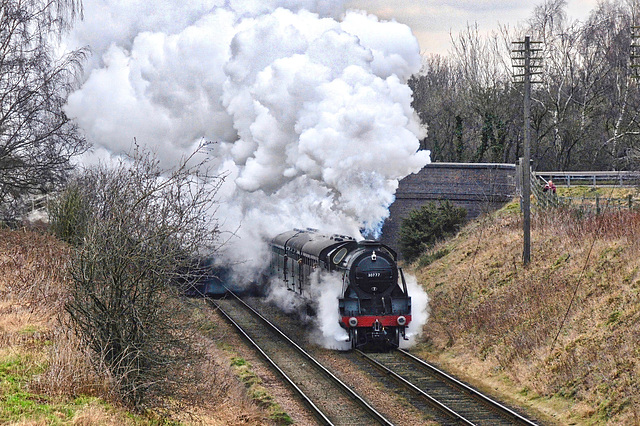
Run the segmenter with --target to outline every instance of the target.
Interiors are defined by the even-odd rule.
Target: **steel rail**
[[[460,381],[423,360],[402,349],[397,349],[400,353],[431,371],[436,375],[451,383],[457,387],[467,392],[476,398],[490,406],[506,416],[519,423],[531,426],[537,426],[537,424],[519,414],[482,393]]]
[[[355,352],[384,373],[392,377],[414,392],[426,399],[428,403],[435,407],[449,416],[463,424],[469,425],[473,425],[475,424],[433,397],[384,365],[369,356],[356,348]]]
[[[376,410],[365,400],[314,358],[273,324],[253,308],[232,292],[228,293],[237,300],[263,322],[292,346],[304,357],[323,373],[327,377],[335,383],[354,401],[363,408],[377,421],[383,425],[390,426],[394,425],[380,413]]]
[[[330,426],[335,426],[302,390],[296,384],[260,347],[245,331],[240,325],[236,322],[217,304],[209,299],[210,303],[214,304],[215,306],[222,314],[242,335],[279,374],[298,395],[303,401],[306,406],[311,410],[313,415],[323,424]]]

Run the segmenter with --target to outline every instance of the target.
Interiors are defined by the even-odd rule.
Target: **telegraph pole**
[[[542,59],[534,55],[543,50],[538,48],[532,48],[531,45],[537,45],[542,42],[532,42],[529,36],[526,36],[523,42],[513,42],[519,47],[512,51],[513,66],[518,71],[513,75],[516,82],[522,82],[524,85],[524,142],[522,172],[523,170],[522,184],[523,235],[524,234],[523,262],[526,266],[530,261],[530,247],[531,243],[530,234],[530,199],[531,193],[530,162],[530,125],[531,93],[532,75],[541,74],[538,70],[542,67],[538,64],[532,64],[532,61]]]

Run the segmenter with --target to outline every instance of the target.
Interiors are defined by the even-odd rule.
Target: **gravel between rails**
[[[213,313],[219,320],[216,322],[215,337],[226,347],[233,348],[233,352],[244,359],[251,364],[251,369],[261,380],[261,384],[278,403],[286,413],[290,416],[294,423],[300,425],[319,426],[320,424],[292,390],[265,362],[261,356],[257,354],[253,348],[249,346],[239,333],[224,318],[216,309]],[[266,412],[264,420],[265,424],[277,424],[267,418]]]
[[[349,385],[352,389],[363,397],[375,408],[396,425],[414,426],[435,425],[439,423],[415,408],[406,399],[401,396],[390,392],[388,388],[371,374],[371,370],[354,363],[340,351],[325,349],[317,345],[313,340],[313,325],[304,323],[293,317],[285,314],[278,308],[269,304],[258,298],[247,298],[246,301],[275,324],[293,340],[306,350],[339,378]]]
[[[311,354],[335,375],[368,401],[373,407],[395,424],[400,425],[426,425],[447,424],[440,415],[426,413],[409,402],[411,396],[397,393],[390,379],[379,374],[364,363],[355,361],[348,353],[321,348],[313,339],[314,331],[314,324],[306,323],[293,316],[285,314],[277,307],[266,303],[260,298],[246,298],[245,300],[259,312],[275,324],[293,340]],[[291,416],[295,424],[308,425],[318,424],[314,417],[310,415],[306,408],[279,378],[266,367],[261,359],[254,355],[247,359],[255,366],[254,368],[263,379],[265,385],[287,413]],[[243,346],[242,353],[253,352],[239,336],[234,336],[234,347]]]
[[[326,372],[319,368],[296,348],[279,334],[274,332],[251,314],[236,300],[231,298],[218,300],[216,303],[220,305],[269,356],[324,413],[335,425],[357,425],[368,426],[372,424],[377,424],[379,420],[357,402],[352,399],[342,386],[327,377]]]
[[[398,350],[385,353],[360,354],[363,358],[379,364],[389,369],[418,388],[422,390],[439,402],[476,425],[505,426],[516,424],[535,424],[524,418],[514,418],[508,412],[508,407],[500,404],[496,405],[489,402],[483,394],[455,380],[451,380],[451,376],[442,375],[427,364],[422,363],[406,352]]]

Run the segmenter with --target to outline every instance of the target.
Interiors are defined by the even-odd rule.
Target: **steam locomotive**
[[[399,346],[400,338],[406,339],[406,329],[411,320],[411,299],[408,294],[406,282],[402,270],[397,267],[397,253],[389,247],[377,241],[371,240],[357,241],[351,237],[340,235],[325,236],[312,229],[297,229],[277,235],[271,242],[272,255],[270,273],[289,289],[307,298],[312,273],[318,270],[330,271],[341,275],[343,285],[337,305],[340,326],[346,330],[352,348],[372,347],[379,348],[391,348]]]

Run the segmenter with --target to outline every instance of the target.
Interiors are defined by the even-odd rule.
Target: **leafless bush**
[[[585,214],[576,209],[571,208],[549,209],[534,215],[534,226],[547,231],[566,235],[574,239],[582,238],[586,235],[596,238],[626,238],[630,241],[637,241],[640,236],[640,211],[624,209],[609,209],[605,207],[601,214]]]
[[[82,242],[76,249],[72,264],[71,299],[65,307],[71,318],[71,323],[81,339],[92,351],[94,368],[109,379],[113,397],[136,408],[174,393],[189,382],[188,369],[180,368],[197,360],[200,354],[193,342],[194,332],[189,326],[188,309],[176,299],[180,291],[177,284],[190,285],[188,270],[199,255],[215,251],[218,243],[218,231],[215,219],[215,196],[223,178],[208,176],[205,164],[187,165],[195,160],[197,153],[184,160],[179,167],[171,171],[161,169],[156,158],[148,152],[137,148],[127,161],[122,161],[115,167],[100,166],[86,171],[78,180],[77,188],[81,188],[84,206],[88,208]]]

